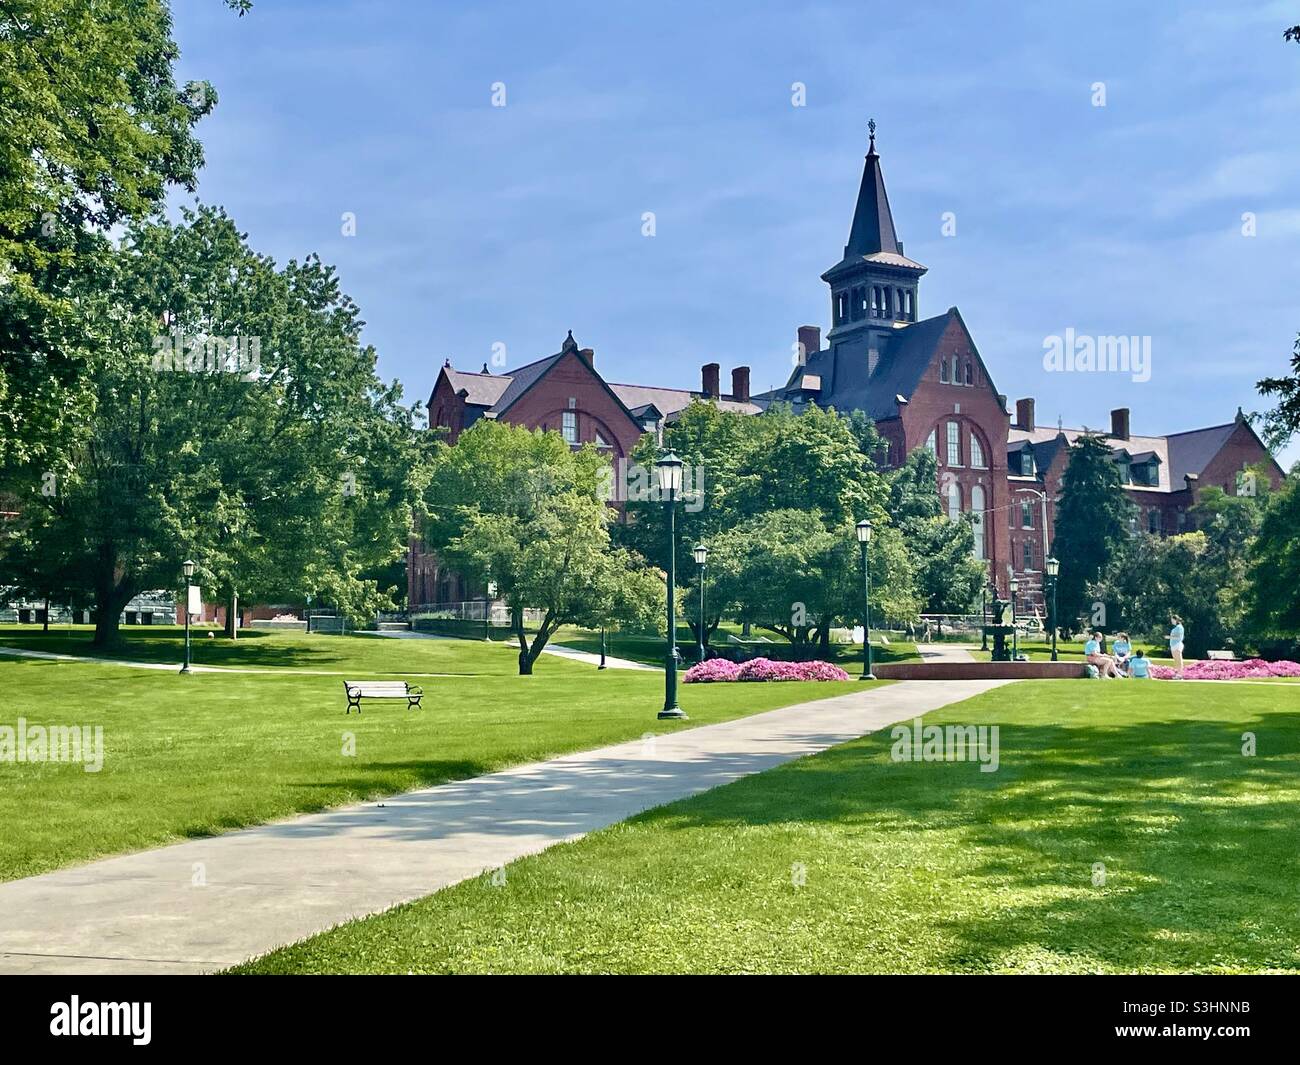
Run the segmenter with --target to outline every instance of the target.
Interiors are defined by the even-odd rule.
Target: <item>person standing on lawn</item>
[[[1170,652],[1174,665],[1174,679],[1183,679],[1183,651],[1185,631],[1179,615],[1171,614],[1170,619],[1171,627],[1168,637]]]

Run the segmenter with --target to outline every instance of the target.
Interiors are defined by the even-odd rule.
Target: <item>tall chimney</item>
[[[714,363],[705,364],[702,368],[702,391],[706,397],[716,399],[720,397],[720,364]]]
[[[821,331],[819,326],[806,325],[798,327],[797,338],[800,346],[799,357],[799,365],[804,365],[810,355],[821,350]]]
[[[1022,430],[1030,431],[1034,429],[1035,402],[1033,398],[1023,398],[1016,401],[1016,427]]]
[[[1122,440],[1128,440],[1130,436],[1130,408],[1118,408],[1111,411],[1111,437]]]
[[[750,368],[746,366],[732,368],[732,398],[738,402],[748,402],[750,397]]]
[[[590,348],[583,348],[578,351],[579,357],[586,361],[588,365],[594,368],[594,350]]]

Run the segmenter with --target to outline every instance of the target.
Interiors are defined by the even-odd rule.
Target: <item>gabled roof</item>
[[[444,371],[454,391],[458,393],[463,390],[468,393],[466,402],[471,405],[490,407],[498,401],[512,380],[509,375],[496,375],[464,372],[444,367]]]
[[[1237,426],[1236,421],[1226,424],[1170,435],[1167,439],[1168,459],[1170,467],[1171,479],[1176,486],[1181,487],[1187,474],[1195,474],[1199,476],[1214,457],[1228,441]]]
[[[647,405],[654,405],[664,418],[670,418],[685,409],[693,399],[703,399],[705,393],[689,390],[630,384],[610,383],[608,388],[631,410]],[[745,414],[759,413],[763,408],[755,402],[739,402],[724,396],[714,401],[721,410]]]

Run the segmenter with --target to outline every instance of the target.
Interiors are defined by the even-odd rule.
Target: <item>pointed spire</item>
[[[561,350],[562,353],[573,351],[574,352],[578,351],[578,346],[570,329],[566,338],[562,345]]]
[[[902,254],[892,218],[875,143],[875,123],[873,118],[868,124],[870,142],[848,243],[845,248],[845,257],[884,253]]]

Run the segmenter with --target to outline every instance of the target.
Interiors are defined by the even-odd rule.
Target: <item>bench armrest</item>
[[[422,695],[423,693],[422,688],[418,686],[407,684],[407,691],[408,695]]]

